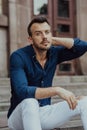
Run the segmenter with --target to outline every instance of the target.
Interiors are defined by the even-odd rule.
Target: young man
[[[52,87],[52,82],[56,67],[58,64],[64,61],[73,59],[78,57],[84,54],[87,50],[87,42],[81,41],[80,39],[64,38],[58,38],[52,37],[50,24],[49,23],[46,18],[40,16],[33,19],[28,26],[29,40],[32,44],[23,48],[19,49],[12,54],[10,60],[10,73],[12,94],[11,101],[11,105],[8,114],[8,126],[13,130],[49,130],[58,127],[63,124],[73,116],[79,114],[80,114],[83,122],[84,129],[87,130],[87,97],[81,98],[76,98],[76,96],[71,92],[60,87],[61,86]],[[57,95],[64,99],[65,101],[52,105],[50,104],[51,100],[51,97]]]

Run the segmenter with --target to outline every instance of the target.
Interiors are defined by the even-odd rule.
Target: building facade
[[[52,27],[52,30],[53,36],[64,37],[78,37],[86,41],[87,39],[87,35],[86,37],[87,31],[86,27],[87,23],[87,13],[86,15],[87,9],[87,0],[42,0],[44,1],[38,0],[0,0],[0,57],[0,77],[8,77],[9,75],[9,58],[11,53],[15,50],[21,47],[28,45],[28,39],[27,28],[28,24],[33,17],[37,15],[45,15],[48,19]],[[68,62],[61,63],[61,64],[57,66],[56,73],[54,74],[59,75],[85,75],[87,74],[87,62],[86,57],[87,59],[87,54],[85,54],[85,55],[78,59],[73,60]]]

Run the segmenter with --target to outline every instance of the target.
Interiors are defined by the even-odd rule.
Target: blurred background
[[[12,52],[19,48],[24,46],[29,45],[28,38],[27,27],[32,18],[37,15],[41,15],[46,16],[50,23],[51,24],[53,36],[60,37],[69,37],[73,38],[77,37],[83,40],[87,41],[87,0],[0,0],[0,130],[9,130],[7,126],[7,113],[10,103],[11,90],[10,86],[9,69],[9,59]],[[87,53],[85,53],[85,55],[77,59],[71,61],[65,62],[62,63],[57,66],[53,82],[53,86],[60,86],[70,90],[70,91],[74,92],[75,95],[86,95],[87,97]],[[67,124],[56,130],[83,130],[82,123],[80,117],[81,116],[76,116],[76,117],[72,119]],[[53,97],[51,101],[54,103],[60,101],[60,97]]]
[[[29,44],[28,41],[27,27],[32,18],[37,15],[43,15],[47,17],[52,27],[52,30],[53,36],[62,37],[74,37],[72,38],[78,37],[81,39],[86,41],[87,39],[87,0],[0,0],[0,78],[5,77],[9,77],[9,58],[12,52],[21,47],[25,46]],[[78,59],[73,60],[68,62],[64,62],[59,65],[58,65],[56,70],[55,75],[87,75],[87,52],[85,55]]]

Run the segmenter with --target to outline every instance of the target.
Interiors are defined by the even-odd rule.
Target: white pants
[[[57,128],[62,125],[67,121],[73,116],[80,114],[83,124],[84,130],[87,130],[87,97],[86,97],[83,99],[78,101],[78,103],[77,107],[73,110],[70,109],[68,103],[66,101],[60,102],[56,104],[52,105],[48,105],[43,107],[39,107],[38,101],[35,99],[26,99],[21,102],[16,108],[11,115],[8,120],[8,125],[11,130],[49,130],[55,128]]]

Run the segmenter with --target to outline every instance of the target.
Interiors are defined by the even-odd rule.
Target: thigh
[[[40,117],[42,129],[47,130],[52,129],[58,127],[62,125],[71,118],[71,117],[80,113],[80,109],[79,111],[78,106],[76,109],[72,110],[70,109],[68,103],[65,101],[61,102],[60,102],[56,104],[52,105],[48,105],[40,108]]]
[[[23,127],[23,125],[21,113],[21,108],[20,103],[15,109],[11,115],[8,120],[8,127],[12,130],[24,130]]]

